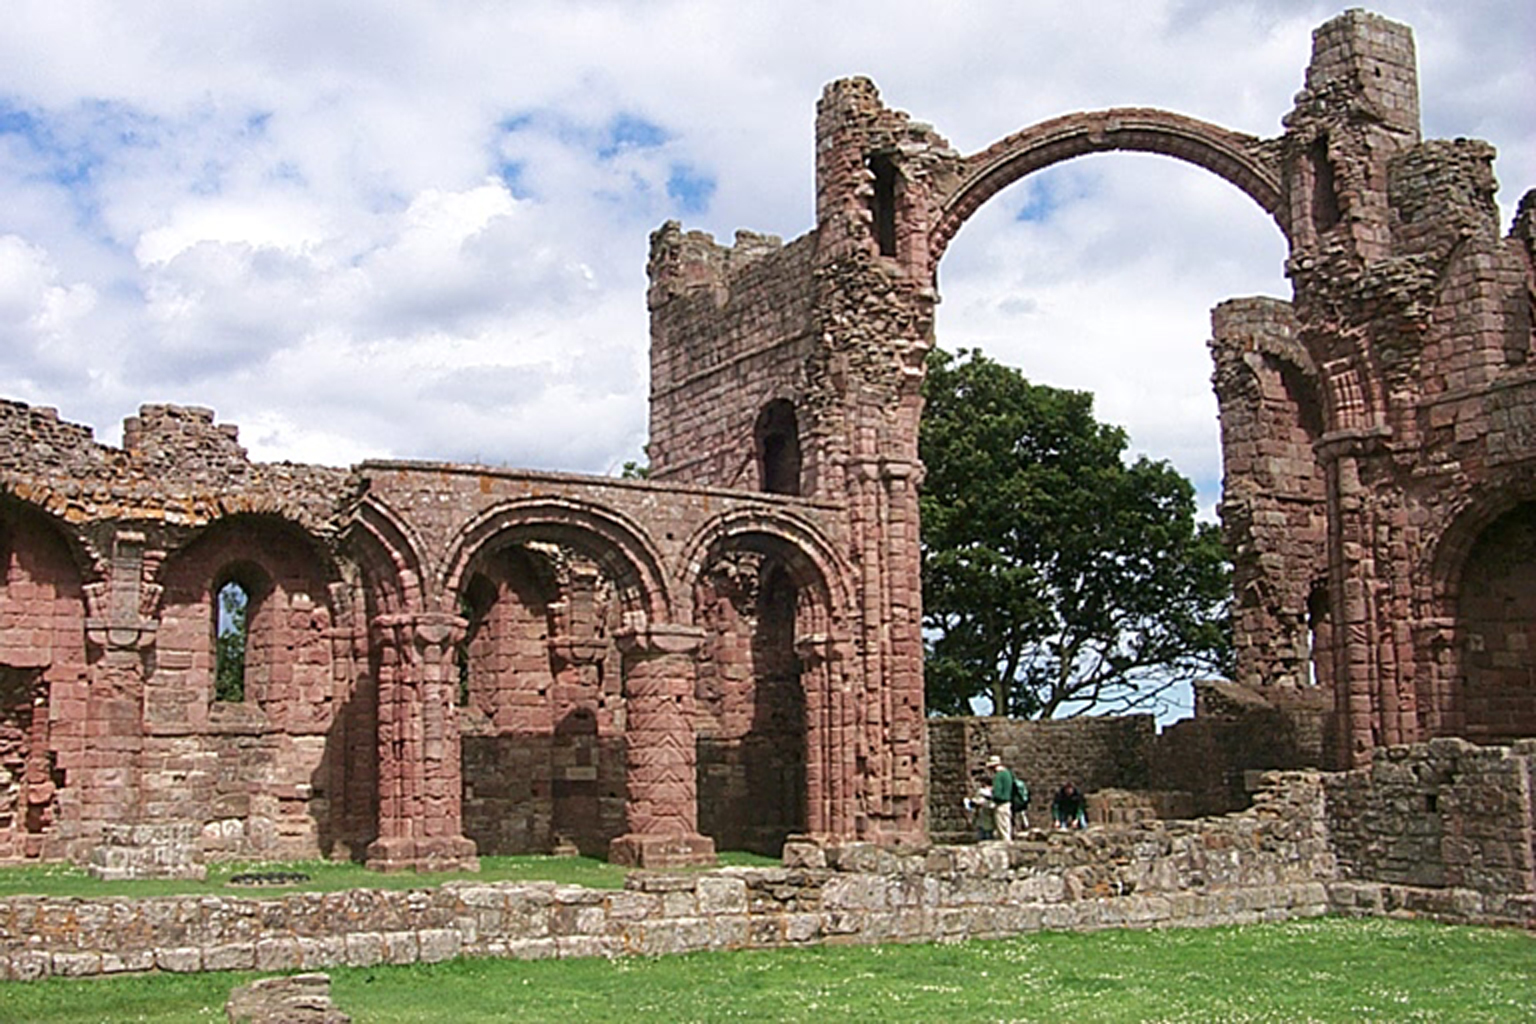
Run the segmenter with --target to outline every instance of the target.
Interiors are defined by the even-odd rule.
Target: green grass
[[[356,888],[395,889],[430,887],[449,881],[543,881],[610,889],[622,888],[629,869],[587,857],[507,856],[480,858],[481,872],[381,874],[350,862],[312,861],[278,863],[226,862],[210,864],[205,880],[155,880],[103,881],[92,877],[86,870],[70,865],[33,865],[0,867],[0,897],[23,895],[90,898],[115,897],[140,898],[169,895],[241,894],[256,897],[290,891],[333,891]],[[292,871],[310,875],[309,882],[277,888],[229,886],[230,876],[247,871]],[[718,856],[722,866],[777,866],[779,860],[742,852],[723,852]]]
[[[358,1024],[533,1021],[975,1021],[1018,1020],[1107,1022],[1536,1021],[1536,936],[1514,931],[1447,926],[1415,921],[1322,919],[1273,925],[1193,930],[1044,933],[1009,940],[921,946],[837,947],[699,954],[664,958],[522,962],[479,960],[402,967],[331,970],[334,1000]],[[44,1024],[107,1021],[179,1022],[220,1020],[229,989],[251,975],[148,976],[0,984],[0,1020]]]

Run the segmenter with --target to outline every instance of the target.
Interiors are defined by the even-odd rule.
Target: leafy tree
[[[241,585],[232,581],[223,585],[218,594],[219,609],[216,636],[215,699],[221,701],[244,701],[245,668],[248,628],[247,619],[248,595]]]
[[[1230,569],[1216,527],[1195,521],[1194,487],[1167,464],[1141,458],[1127,465],[1125,432],[1094,420],[1091,395],[1032,384],[1017,371],[964,349],[955,356],[935,349],[929,361],[919,449],[927,470],[921,501],[927,698],[930,710],[969,715],[973,697],[989,697],[996,714],[1042,718],[1159,708],[1176,685],[1202,675],[1228,674],[1230,663]]]

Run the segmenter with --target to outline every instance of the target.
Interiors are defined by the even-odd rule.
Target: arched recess
[[[770,493],[796,495],[802,494],[801,480],[802,458],[798,418],[794,403],[782,398],[768,402],[759,413],[754,428],[754,448],[759,471],[759,490]]]
[[[805,831],[851,835],[856,738],[848,728],[854,716],[845,687],[840,685],[839,633],[846,601],[843,572],[825,539],[802,524],[767,513],[744,511],[722,516],[705,525],[688,543],[686,588],[691,597],[693,624],[706,631],[699,657],[696,696],[698,827],[722,849],[746,849],[777,855],[787,835]]]
[[[614,511],[568,500],[538,499],[493,507],[469,525],[451,547],[444,573],[444,589],[468,624],[458,655],[464,832],[484,855],[573,849],[600,855],[625,828],[626,775],[622,659],[613,637],[622,630],[668,620],[670,603],[659,570],[660,559],[641,530]]]
[[[352,667],[342,702],[327,739],[332,753],[330,791],[338,795],[333,809],[334,839],[324,850],[329,855],[363,861],[370,843],[379,835],[380,779],[380,748],[379,725],[381,685],[394,684],[417,654],[410,644],[399,644],[400,632],[386,624],[424,611],[422,542],[408,522],[376,495],[368,495],[355,511],[343,546],[356,575],[344,589],[352,597],[345,615]]]
[[[1503,743],[1536,735],[1536,684],[1530,677],[1531,652],[1536,642],[1536,484],[1524,483],[1470,499],[1440,538],[1431,567],[1435,603],[1416,637],[1417,656],[1428,669],[1421,673],[1420,703],[1430,735],[1455,735],[1480,743]]]
[[[528,539],[567,545],[589,557],[613,582],[629,626],[670,620],[671,601],[661,569],[662,559],[642,528],[619,511],[572,499],[538,498],[502,503],[483,512],[464,527],[449,546],[441,574],[442,594],[459,595],[468,581],[463,577],[469,564],[491,544],[502,545]]]
[[[963,160],[962,180],[942,200],[930,242],[930,257],[934,267],[961,226],[991,197],[1028,174],[1078,156],[1111,151],[1137,151],[1170,156],[1199,166],[1234,184],[1270,215],[1287,238],[1281,179],[1277,164],[1261,152],[1261,140],[1175,113],[1146,108],[1113,108],[1101,111],[1069,114],[1028,127]]]
[[[68,852],[59,845],[58,826],[65,807],[58,795],[72,785],[78,791],[82,779],[59,767],[61,762],[82,765],[89,738],[83,714],[52,722],[51,709],[59,704],[84,709],[87,699],[87,674],[85,578],[90,568],[82,542],[49,515],[21,501],[0,495],[0,859],[58,857]],[[78,813],[79,796],[68,802]]]
[[[335,719],[346,703],[351,673],[351,646],[340,621],[341,571],[328,546],[295,523],[277,516],[241,513],[214,522],[167,555],[159,571],[159,626],[152,669],[144,684],[143,780],[147,794],[166,791],[158,780],[176,780],[176,816],[204,823],[204,852],[213,857],[295,859],[329,854],[342,829],[335,817],[346,801],[333,789],[334,765],[341,755],[330,742]],[[246,591],[244,691],[239,700],[217,700],[218,594],[231,581]],[[189,738],[200,756],[194,768],[186,769]]]
[[[384,614],[393,615],[412,613],[425,610],[422,582],[424,573],[421,540],[407,522],[389,506],[374,496],[369,496],[357,507],[348,535],[349,547],[364,573],[364,583],[371,601],[370,615]]]

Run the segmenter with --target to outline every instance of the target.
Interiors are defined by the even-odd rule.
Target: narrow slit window
[[[760,470],[760,485],[763,492],[792,495],[800,495],[801,456],[796,415],[793,404],[781,399],[769,403],[759,415],[755,431]]]
[[[215,700],[225,702],[240,702],[245,700],[250,593],[239,581],[230,580],[218,589],[215,612]]]
[[[1316,140],[1311,146],[1310,153],[1313,180],[1312,199],[1312,215],[1315,230],[1320,234],[1332,229],[1341,221],[1341,210],[1336,185],[1334,167],[1328,155],[1328,141],[1326,136]]]
[[[897,172],[894,164],[888,155],[876,154],[869,158],[868,166],[874,178],[874,187],[871,199],[873,226],[879,253],[883,256],[893,256],[897,255],[896,234],[896,194]]]

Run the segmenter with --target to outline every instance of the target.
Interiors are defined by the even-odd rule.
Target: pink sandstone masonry
[[[1509,233],[1499,232],[1489,145],[1420,139],[1413,37],[1405,27],[1353,10],[1319,28],[1304,85],[1276,138],[1256,139],[1164,110],[1127,108],[1063,115],[966,156],[855,78],[829,84],[817,109],[816,229],[792,242],[744,232],[729,247],[670,223],[653,234],[650,261],[652,479],[625,481],[422,462],[369,461],[347,469],[253,463],[209,409],[147,404],[112,449],[48,409],[0,403],[0,858],[89,862],[105,873],[195,873],[206,858],[352,857],[384,870],[474,865],[478,854],[581,849],[647,867],[710,861],[717,844],[776,852],[791,835],[845,843],[922,844],[930,827],[919,578],[917,434],[939,259],[961,225],[994,194],[1031,172],[1080,155],[1124,149],[1189,161],[1242,189],[1288,239],[1293,300],[1238,299],[1217,308],[1211,341],[1227,471],[1222,513],[1236,563],[1237,680],[1201,698],[1206,723],[1182,727],[1197,757],[1217,760],[1226,793],[1253,767],[1363,767],[1380,748],[1450,736],[1491,744],[1536,734],[1536,689],[1529,684],[1536,605],[1536,382],[1530,362],[1536,271],[1536,199],[1528,194]],[[219,651],[220,594],[244,595],[249,631],[243,662]],[[1286,750],[1254,755],[1255,721],[1284,723]]]

